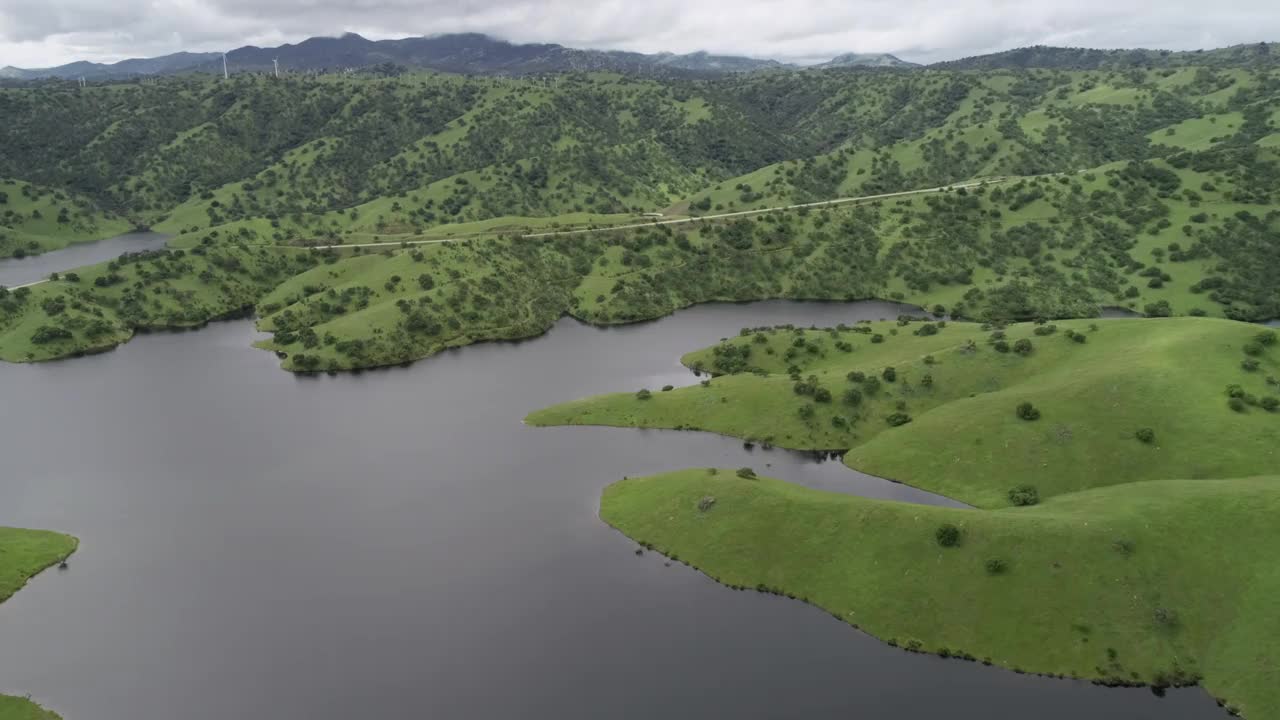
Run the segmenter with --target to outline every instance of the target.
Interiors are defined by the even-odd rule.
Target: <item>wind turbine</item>
[[[227,62],[226,53],[222,53],[222,57],[224,73],[224,80],[229,78],[229,75],[227,67]]]

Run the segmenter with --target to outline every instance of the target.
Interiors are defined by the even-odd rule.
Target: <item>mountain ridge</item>
[[[273,72],[275,60],[286,72],[340,72],[392,66],[474,75],[523,75],[572,71],[602,71],[632,74],[725,74],[777,70],[883,69],[1010,70],[1039,68],[1087,70],[1198,66],[1280,66],[1280,51],[1273,52],[1273,43],[1263,42],[1203,50],[1099,49],[1037,45],[927,64],[914,63],[887,53],[842,53],[827,61],[807,66],[771,59],[697,51],[683,54],[573,48],[553,43],[515,43],[479,33],[456,33],[373,41],[351,32],[336,36],[318,36],[274,47],[242,46],[225,52],[230,72]],[[223,52],[180,52],[152,58],[132,58],[113,63],[78,61],[54,67],[26,69],[9,66],[0,68],[0,80],[29,81],[53,78],[96,81],[194,73],[221,74]]]

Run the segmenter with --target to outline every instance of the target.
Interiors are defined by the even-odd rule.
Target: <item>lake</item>
[[[1176,690],[1159,699],[1146,689],[1117,689],[1036,677],[893,649],[809,606],[777,596],[728,590],[690,569],[647,553],[597,519],[599,492],[614,479],[690,466],[746,466],[809,486],[919,502],[934,496],[794,453],[744,449],[741,442],[708,434],[599,428],[530,428],[520,421],[532,409],[589,394],[697,381],[677,361],[682,353],[737,333],[740,327],[789,322],[824,325],[897,316],[900,308],[886,303],[765,303],[700,306],[652,323],[600,330],[566,319],[534,341],[466,347],[405,368],[307,379],[281,371],[274,356],[249,346],[259,336],[245,320],[216,323],[196,332],[145,335],[109,354],[38,365],[0,365],[0,524],[62,530],[83,540],[67,571],[47,571],[0,607],[0,692],[28,694],[70,720],[444,718],[1026,718],[1200,719],[1226,717],[1200,689]]]
[[[152,232],[136,232],[92,242],[74,244],[61,249],[19,259],[11,258],[0,260],[0,286],[13,287],[45,279],[52,273],[110,260],[124,253],[163,248],[171,236]]]

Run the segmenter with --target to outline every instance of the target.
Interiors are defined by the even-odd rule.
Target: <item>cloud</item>
[[[553,42],[578,47],[681,52],[700,50],[804,61],[823,59],[844,52],[889,52],[920,61],[944,59],[1030,44],[1187,49],[1280,39],[1280,4],[1270,0],[1237,0],[1208,12],[1202,2],[1189,0],[893,0],[653,0],[643,3],[625,0],[145,0],[0,0],[0,65],[41,66],[81,59],[107,61],[187,50],[224,50],[246,44],[271,45],[352,30],[373,39],[454,32],[482,32],[519,42]]]

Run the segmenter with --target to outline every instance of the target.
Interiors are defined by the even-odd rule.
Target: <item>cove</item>
[[[149,334],[105,355],[32,365],[0,365],[0,524],[61,529],[82,539],[68,570],[45,572],[0,608],[0,692],[28,694],[70,720],[407,717],[542,718],[858,717],[863,718],[1223,718],[1226,714],[1199,688],[1153,693],[1036,677],[896,650],[798,601],[725,589],[697,572],[651,553],[635,557],[634,544],[597,519],[600,491],[615,479],[693,466],[748,467],[812,487],[920,502],[937,498],[797,453],[744,449],[740,441],[708,434],[600,428],[530,428],[520,421],[531,410],[596,392],[697,382],[679,363],[680,354],[752,326],[786,323],[826,325],[892,317],[906,310],[890,303],[764,303],[698,306],[651,323],[598,329],[565,319],[536,340],[466,347],[402,368],[331,377],[299,377],[280,371],[273,355],[249,347],[260,336],[246,320],[220,322],[194,332]]]
[[[113,259],[124,253],[160,249],[171,236],[153,232],[133,232],[102,240],[73,244],[60,249],[19,259],[11,258],[0,260],[0,286],[13,287],[46,279],[53,272],[61,272]]]

